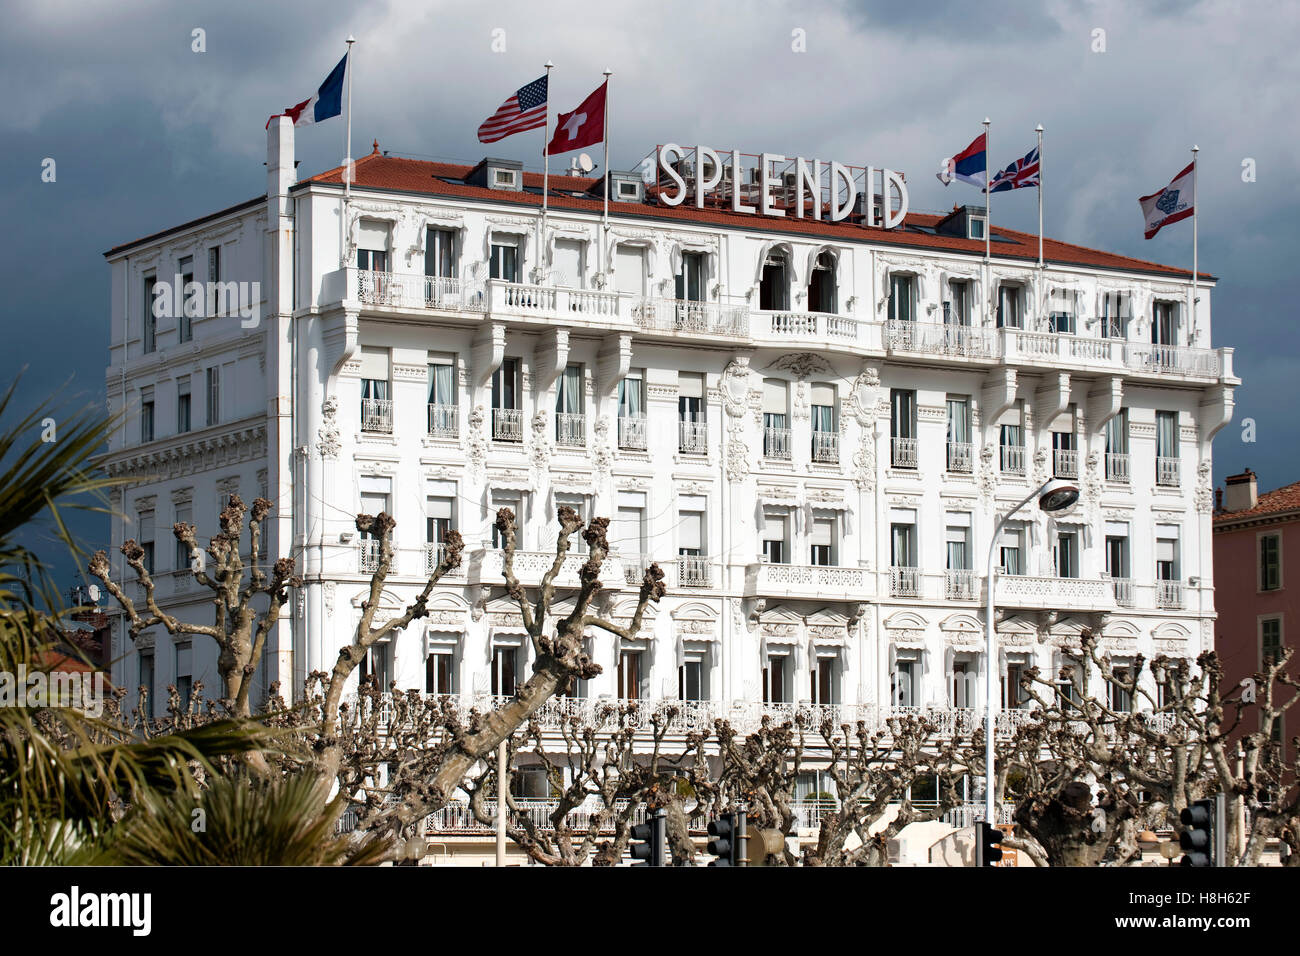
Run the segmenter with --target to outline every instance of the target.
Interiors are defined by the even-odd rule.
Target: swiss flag
[[[558,115],[556,130],[547,150],[548,156],[584,148],[603,141],[604,135],[607,81],[583,101],[574,111]]]

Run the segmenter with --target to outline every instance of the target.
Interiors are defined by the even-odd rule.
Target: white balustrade
[[[891,439],[892,454],[891,463],[893,467],[915,469],[918,462],[918,444],[915,438],[896,438]]]
[[[712,568],[708,558],[700,556],[683,555],[677,558],[678,587],[689,588],[707,588],[712,587]]]
[[[637,416],[620,416],[618,420],[618,443],[620,449],[643,450],[647,448],[647,419],[645,415]]]
[[[391,433],[393,429],[393,403],[391,399],[385,399],[363,398],[361,412],[361,428],[363,432],[386,433]]]
[[[1169,580],[1156,580],[1155,597],[1157,607],[1165,609],[1180,609],[1184,607],[1184,586],[1181,581]]]
[[[454,439],[458,437],[458,424],[459,410],[458,405],[430,404],[427,406],[428,412],[428,433],[430,437]]]
[[[833,464],[839,462],[839,435],[833,432],[813,430],[812,460],[819,463],[828,463]]]
[[[978,580],[974,571],[967,569],[947,569],[945,573],[945,597],[950,600],[976,600],[978,586]]]
[[[1116,603],[1119,607],[1135,607],[1134,588],[1134,581],[1130,578],[1110,578]]]
[[[371,573],[379,568],[381,559],[381,540],[372,538],[363,538],[358,541],[358,570],[362,573]]]
[[[492,436],[494,440],[510,442],[522,442],[523,436],[523,414],[522,409],[512,408],[492,408]]]
[[[971,473],[973,465],[973,444],[969,442],[947,442],[947,471],[954,473]]]
[[[919,568],[914,567],[892,566],[890,570],[890,594],[894,597],[919,597],[921,590],[921,573]]]
[[[585,414],[565,413],[556,413],[556,445],[567,447],[583,447],[586,442],[586,418]]]
[[[364,305],[405,309],[434,309],[444,311],[482,311],[485,305],[482,290],[469,293],[459,278],[396,273],[348,268],[350,295]]]
[[[1157,457],[1156,461],[1157,467],[1157,484],[1161,486],[1176,487],[1180,486],[1181,468],[1181,459],[1174,457]]]
[[[1058,478],[1077,479],[1079,474],[1078,465],[1078,451],[1074,449],[1061,449],[1054,449],[1054,476]]]
[[[904,351],[946,356],[972,358],[994,358],[997,353],[995,338],[991,330],[953,323],[923,323],[894,319],[885,322],[884,336],[885,346],[889,351]]]
[[[749,333],[749,313],[745,307],[723,305],[719,303],[672,299],[642,298],[633,309],[633,318],[639,328],[647,331],[693,333],[710,336],[724,336],[744,339]]]
[[[769,427],[764,427],[764,456],[773,459],[791,459],[791,432],[789,428]]]
[[[1106,480],[1126,484],[1130,483],[1130,455],[1125,453],[1105,453]]]
[[[1021,445],[1000,445],[1000,468],[1004,474],[1025,475],[1025,448]]]

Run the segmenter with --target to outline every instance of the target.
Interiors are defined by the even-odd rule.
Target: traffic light
[[[707,845],[707,852],[718,857],[707,866],[727,867],[748,865],[745,858],[746,830],[746,815],[745,811],[723,813],[719,818],[709,823],[707,829],[710,839]]]
[[[1185,852],[1180,865],[1190,867],[1208,867],[1224,865],[1225,817],[1224,795],[1219,794],[1211,798],[1199,800],[1181,811],[1180,820],[1186,829],[1179,836],[1180,846]]]
[[[629,852],[633,859],[643,861],[631,864],[635,866],[646,866],[661,867],[665,866],[666,822],[666,811],[662,808],[650,812],[645,823],[635,825],[631,828]]]
[[[994,826],[986,822],[979,822],[977,826],[976,865],[982,867],[996,865],[1003,857],[1003,852],[1000,845],[1004,838],[1002,832]]]

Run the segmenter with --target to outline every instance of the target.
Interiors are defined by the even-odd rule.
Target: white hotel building
[[[355,513],[387,511],[396,517],[396,557],[381,613],[398,612],[424,583],[446,527],[466,538],[465,566],[437,588],[429,617],[374,650],[366,669],[387,684],[472,698],[505,693],[530,670],[530,650],[503,583],[492,523],[502,505],[522,515],[521,580],[536,584],[554,546],[557,505],[612,519],[602,607],[615,618],[630,616],[645,561],[665,568],[668,593],[634,642],[595,632],[591,649],[605,671],[577,692],[582,699],[686,700],[683,723],[729,715],[746,725],[760,709],[835,708],[871,719],[918,707],[950,722],[982,714],[983,672],[994,666],[1014,707],[1018,670],[1034,664],[1051,671],[1083,627],[1093,628],[1116,660],[1164,653],[1192,658],[1212,643],[1210,438],[1232,417],[1232,349],[1211,347],[1211,279],[1202,278],[1195,307],[1189,272],[1047,239],[1040,269],[1037,237],[995,227],[986,264],[983,209],[965,206],[946,216],[909,214],[898,228],[732,211],[728,177],[715,205],[664,206],[638,174],[613,174],[607,226],[602,224],[601,180],[554,175],[543,225],[540,175],[495,158],[471,167],[370,155],[360,159],[345,207],[339,169],[297,181],[291,125],[277,119],[269,132],[267,195],[111,250],[110,408],[127,412],[106,459],[109,473],[131,479],[117,497],[112,546],[131,536],[149,545],[163,606],[209,623],[211,611],[169,532],[173,521],[193,522],[208,536],[227,493],[274,500],[267,555],[293,554],[306,584],[291,600],[259,678],[300,689],[306,672],[328,669],[354,630],[376,552],[354,529]],[[133,646],[120,626],[114,636],[114,683],[216,687],[215,647],[155,630]],[[209,302],[194,317],[153,318],[150,285],[177,275],[258,284],[256,324]],[[1052,517],[1027,507],[1003,534],[995,561],[998,657],[988,662],[983,640],[985,560],[995,519],[1053,474],[1078,482],[1079,503]],[[579,558],[571,557],[560,582],[575,582]]]

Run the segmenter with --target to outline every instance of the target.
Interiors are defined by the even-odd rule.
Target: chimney
[[[1215,489],[1215,505],[1214,509],[1216,514],[1224,510],[1223,499],[1223,490],[1221,487]]]
[[[1228,512],[1246,511],[1255,507],[1257,503],[1257,483],[1256,476],[1248,467],[1242,474],[1229,476],[1225,479],[1226,489],[1224,500],[1224,509]]]

